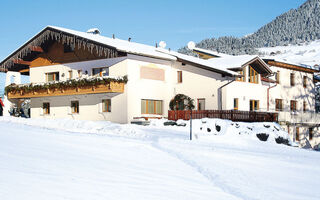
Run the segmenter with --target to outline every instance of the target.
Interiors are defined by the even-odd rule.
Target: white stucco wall
[[[303,101],[306,101],[307,105],[307,110],[313,112],[315,111],[315,95],[313,79],[313,74],[304,72],[277,67],[270,67],[275,72],[280,71],[280,83],[274,88],[270,89],[270,110],[273,111],[275,110],[275,99],[283,99],[283,107],[284,111],[290,111],[290,100],[297,100],[297,111],[303,111]],[[291,72],[295,74],[295,86],[290,86],[290,76]],[[305,89],[303,86],[303,76],[307,76],[307,86]]]
[[[233,79],[230,77],[222,77],[222,75],[214,72],[191,66],[187,64],[183,65],[177,62],[173,67],[172,72],[171,80],[173,87],[173,91],[174,95],[179,94],[184,94],[194,99],[196,105],[198,99],[205,99],[205,110],[214,110],[219,109],[219,101],[218,88],[226,84]],[[182,83],[178,83],[177,76],[177,71],[182,71]],[[222,101],[225,102],[225,93],[222,93]],[[199,109],[198,108],[197,104],[195,109]]]
[[[128,117],[127,121],[129,122],[135,117],[160,117],[159,115],[143,114],[141,112],[141,99],[154,100],[162,100],[162,108],[163,116],[167,117],[167,113],[169,108],[169,102],[174,95],[171,80],[172,72],[171,65],[171,61],[166,61],[155,59],[142,57],[138,56],[130,55],[127,61],[128,69],[128,78],[129,80],[127,84],[128,106]],[[141,67],[147,67],[164,70],[164,81],[160,80],[145,79],[140,77],[140,71]]]
[[[275,72],[280,72],[280,83],[275,87],[270,90],[270,111],[275,111],[275,99],[283,99],[283,111],[279,113],[279,120],[284,122],[291,123],[288,127],[285,123],[281,123],[283,128],[288,132],[292,140],[295,140],[296,129],[294,128],[299,127],[300,133],[300,143],[303,147],[306,143],[306,139],[313,146],[320,143],[320,132],[319,128],[313,128],[313,138],[309,141],[309,128],[312,128],[320,120],[316,119],[320,116],[315,113],[315,93],[313,79],[313,74],[279,67],[271,66],[270,68]],[[290,111],[290,100],[297,100],[297,112],[294,113]],[[293,86],[290,85],[290,76],[291,72],[295,74],[295,85]],[[305,89],[303,86],[303,77],[307,75],[307,86]],[[307,103],[306,112],[303,112],[303,104],[304,100]]]
[[[121,94],[114,94],[110,93],[102,94],[78,95],[53,97],[39,98],[31,98],[31,118],[70,118],[82,120],[106,120],[121,123],[127,123],[127,90],[125,85],[125,92]],[[87,70],[90,74],[93,68],[109,66],[109,76],[123,76],[127,74],[127,60],[124,58],[116,58],[114,59],[107,59],[75,63],[31,68],[30,73],[30,79],[32,83],[45,82],[45,73],[52,72],[59,72],[60,76],[60,81],[67,80],[69,70],[74,70],[74,77],[77,78],[78,74],[77,70],[81,69],[83,72]],[[111,99],[112,108],[110,113],[102,113],[98,106],[101,106],[102,99]],[[71,100],[79,100],[79,114],[71,114],[70,112]],[[43,102],[50,102],[50,115],[41,115],[41,113]],[[65,73],[64,77],[61,76]]]

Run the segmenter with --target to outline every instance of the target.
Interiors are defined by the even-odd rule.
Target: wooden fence
[[[278,113],[262,112],[243,111],[233,110],[195,110],[197,111],[192,111],[192,119],[211,118],[215,118],[226,119],[234,121],[253,122],[277,122],[278,120]],[[186,120],[190,120],[191,112],[191,111],[187,110],[181,110],[177,111],[169,110],[168,113],[168,119],[171,120],[176,120],[181,119]]]

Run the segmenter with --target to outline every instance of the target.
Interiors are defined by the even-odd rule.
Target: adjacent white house
[[[234,100],[234,109],[248,110],[248,104],[245,100],[248,98],[247,94],[242,92],[243,90],[250,91],[254,94],[261,94],[255,101],[258,106],[258,111],[278,112],[278,121],[288,132],[293,140],[299,142],[303,146],[314,146],[320,143],[319,134],[320,115],[315,112],[315,91],[314,74],[318,72],[316,68],[309,66],[292,63],[279,59],[275,60],[274,58],[263,58],[263,60],[269,67],[272,71],[271,75],[261,77],[262,84],[253,86],[245,83],[252,82],[252,81],[248,67],[244,68],[241,73],[245,76],[241,79],[237,79],[238,83],[228,86],[234,90],[230,95],[228,93],[228,102]],[[198,48],[194,48],[193,51],[198,54],[201,58],[210,60],[216,62],[220,62],[224,59],[229,60],[232,58],[234,59],[238,56],[232,56]],[[252,104],[250,103],[250,109],[252,110]],[[231,107],[226,108],[231,110]]]
[[[31,99],[31,118],[70,118],[84,120],[106,120],[121,123],[129,123],[136,118],[168,117],[169,101],[177,94],[185,94],[196,100],[196,110],[219,110],[270,111],[279,112],[279,118],[284,119],[285,127],[290,130],[298,124],[286,126],[286,120],[291,123],[292,114],[289,110],[289,102],[296,101],[293,113],[304,108],[310,112],[314,112],[314,100],[312,76],[315,70],[306,72],[301,67],[298,71],[294,69],[275,66],[271,67],[269,61],[266,62],[257,56],[232,56],[220,54],[210,59],[210,55],[205,59],[185,55],[161,47],[154,47],[120,39],[101,36],[99,31],[81,32],[58,27],[48,26],[10,55],[0,63],[2,71],[13,71],[30,76],[30,84],[7,86],[7,97],[10,101],[16,103],[22,99]],[[305,130],[313,130],[313,146],[317,143],[318,134],[315,123],[301,130],[301,140]],[[293,70],[295,74],[295,88],[287,84],[288,74]],[[282,100],[282,110],[278,110],[280,100]],[[275,75],[281,78],[280,82],[274,79]],[[303,86],[305,79],[307,86]],[[287,110],[291,118],[286,115]]]

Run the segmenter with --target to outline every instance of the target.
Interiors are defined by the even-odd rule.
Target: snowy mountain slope
[[[242,130],[241,135],[232,133],[228,121],[214,120],[203,128],[208,129],[210,124],[220,124],[222,135],[212,135],[218,132],[205,133],[199,130],[199,121],[194,120],[194,131],[198,139],[188,141],[188,127],[163,127],[161,121],[154,121],[151,126],[146,127],[131,125],[122,125],[105,122],[50,120],[37,120],[1,117],[0,122],[0,199],[320,199],[318,184],[320,176],[320,153],[277,144],[271,141],[263,142]],[[239,124],[244,128],[248,126],[257,131],[266,130],[254,124]],[[81,134],[77,132],[83,130]]]
[[[231,36],[227,36],[216,38],[208,38],[198,42],[196,46],[200,48],[211,50],[232,55],[255,54],[257,53],[256,48],[278,46],[292,44],[298,44],[302,42],[308,42],[320,39],[320,0],[307,0],[302,5],[295,9],[292,9],[280,15],[269,23],[263,26],[253,33],[240,38]],[[179,49],[178,52],[192,55],[191,51],[186,46]]]
[[[261,56],[278,60],[281,60],[295,64],[301,64],[313,66],[316,65],[320,65],[320,40],[317,40],[309,43],[305,43],[298,45],[293,45],[283,46],[271,47],[259,48],[258,50],[261,55]]]

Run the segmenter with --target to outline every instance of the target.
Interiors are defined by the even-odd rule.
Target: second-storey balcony
[[[27,98],[48,97],[56,96],[77,95],[87,94],[110,93],[119,93],[119,94],[124,92],[124,86],[127,81],[127,76],[118,78],[106,77],[93,77],[78,79],[73,79],[65,81],[54,82],[30,84],[10,85],[5,88],[5,92],[9,99],[23,99]]]

